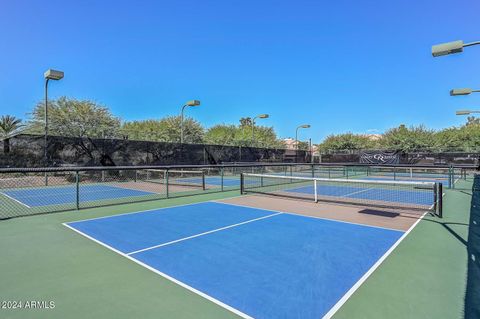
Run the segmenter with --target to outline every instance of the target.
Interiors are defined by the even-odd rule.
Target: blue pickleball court
[[[402,236],[405,232],[383,228],[302,216],[286,213],[215,202],[201,203],[68,223],[66,226],[92,239],[170,279],[204,295],[222,305],[230,307],[245,317],[264,318],[322,318],[347,293]]]
[[[36,207],[66,204],[75,204],[76,200],[76,185],[67,185],[65,186],[57,186],[8,190],[4,190],[2,193],[21,204],[30,207]],[[155,194],[155,193],[138,190],[107,185],[92,184],[92,185],[80,185],[79,200],[81,202],[86,202],[104,200],[108,200],[131,197],[145,196]]]
[[[407,190],[389,189],[347,186],[319,185],[317,188],[317,193],[319,196],[323,196],[335,198],[351,198],[370,201],[377,201],[388,202],[394,204],[409,204],[429,206],[435,201],[433,192]],[[305,186],[301,187],[295,187],[284,190],[293,193],[308,194],[313,196],[315,191],[313,186]]]

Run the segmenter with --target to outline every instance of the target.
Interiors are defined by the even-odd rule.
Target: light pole
[[[453,89],[450,91],[450,95],[453,96],[468,95],[473,93],[477,93],[480,92],[480,90],[473,90],[470,88],[463,88],[459,89]]]
[[[183,105],[181,112],[181,143],[183,143],[184,139],[184,111],[186,107],[191,107],[198,106],[200,105],[200,101],[196,100],[191,100],[187,102],[185,103],[187,104]]]
[[[254,133],[255,121],[257,118],[264,119],[269,118],[269,115],[267,114],[262,114],[255,116],[252,120],[252,146],[254,146]]]
[[[304,125],[300,125],[296,128],[295,141],[296,146],[295,155],[295,162],[299,161],[298,160],[297,156],[298,154],[298,131],[300,128],[304,128],[306,129],[312,127],[308,124],[302,124]]]
[[[45,133],[44,142],[44,157],[45,165],[49,167],[48,154],[48,86],[49,80],[61,80],[64,76],[64,72],[52,69],[48,69],[44,74],[45,82],[45,99],[44,122]],[[46,173],[45,176],[45,184],[48,185],[48,178]]]
[[[312,127],[308,124],[303,124],[305,125],[301,125],[296,128],[295,142],[296,144],[296,150],[298,150],[298,130],[301,128],[308,128]]]
[[[433,57],[437,57],[451,54],[463,52],[463,48],[466,47],[480,44],[480,41],[473,42],[469,43],[465,43],[461,40],[457,40],[459,41],[455,41],[446,43],[444,43],[432,46],[432,51],[431,49],[432,55]]]
[[[456,110],[456,115],[469,115],[473,113],[480,113],[480,111],[478,110],[458,110],[457,112]]]

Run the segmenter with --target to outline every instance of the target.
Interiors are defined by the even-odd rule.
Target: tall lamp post
[[[456,110],[456,115],[469,115],[473,113],[480,113],[480,111],[478,110],[458,110],[457,112]]]
[[[432,46],[432,55],[433,57],[437,57],[451,54],[463,52],[463,48],[476,45],[480,45],[480,41],[473,42],[469,43],[465,43],[461,40],[457,40],[459,41],[456,41],[445,43],[440,44]]]
[[[295,155],[295,162],[297,162],[298,148],[298,130],[302,128],[306,129],[312,127],[308,124],[302,124],[304,125],[300,125],[296,128],[295,141],[296,148]]]
[[[264,119],[269,118],[269,114],[262,114],[255,116],[252,120],[252,146],[256,145],[255,144],[254,141],[255,141],[254,137],[254,133],[255,121],[257,118],[262,119]]]
[[[50,80],[61,80],[64,76],[64,72],[52,69],[48,69],[44,74],[45,82],[45,99],[44,122],[45,133],[44,140],[44,157],[45,165],[49,167],[48,154],[48,84]],[[48,177],[46,172],[45,177],[45,184],[48,185]]]
[[[185,103],[187,104],[183,105],[181,112],[181,138],[180,140],[182,144],[184,141],[184,112],[185,108],[189,107],[200,106],[200,101],[198,100],[191,100],[187,102]]]

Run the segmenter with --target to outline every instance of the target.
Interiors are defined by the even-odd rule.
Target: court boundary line
[[[1,194],[10,199],[28,208],[32,208],[32,207],[24,203],[19,200],[18,200],[3,192],[0,192],[0,194]]]
[[[131,255],[151,250],[162,247],[180,242],[191,239],[206,235],[217,232],[236,227],[246,224],[265,219],[270,218],[284,213],[281,212],[268,215],[238,223],[226,226],[208,231],[194,235],[189,236],[168,242],[152,246],[141,249],[127,253],[125,254],[131,257]]]
[[[393,231],[400,232],[404,233],[406,231],[386,227],[370,225],[357,223],[346,221],[333,219],[329,218],[321,217],[316,216],[304,215],[300,213],[296,213],[284,211],[268,209],[259,207],[250,206],[239,204],[227,203],[219,202],[220,204],[224,204],[242,207],[254,209],[259,209],[276,213],[280,213],[288,215],[292,215],[301,217],[317,219],[337,222],[355,225],[361,226],[381,229]],[[425,212],[424,214],[428,213],[429,212]],[[229,199],[231,198],[226,198]]]
[[[96,184],[80,184],[80,190],[82,186],[92,187],[95,186],[109,187],[114,188],[119,190],[123,190],[136,191],[146,193],[142,195],[138,195],[124,196],[127,197],[155,195],[162,195],[162,193],[158,193],[141,190],[136,189],[127,187],[123,187],[112,185],[106,185],[100,184],[94,183]],[[21,196],[24,198],[39,198],[49,196],[48,194],[46,195],[31,195]],[[16,191],[38,190],[49,189],[55,189],[53,188],[36,188],[32,189],[31,188],[27,189],[20,189]],[[75,191],[71,192],[59,193],[62,195],[76,195]],[[83,194],[98,193],[98,189],[97,191],[84,191],[80,193]],[[72,185],[65,185],[62,187],[76,187],[73,183]],[[57,205],[59,204],[51,204],[47,205],[40,205],[45,206]],[[116,197],[110,199],[124,198],[122,197]],[[59,187],[54,186],[58,189]],[[34,206],[37,207],[39,206]]]
[[[203,203],[213,202],[214,203],[224,204],[225,203],[217,202],[217,199],[210,199],[212,200],[201,201],[192,203],[182,204],[175,205],[149,209],[138,211],[121,213],[112,215],[103,216],[84,219],[71,221],[65,223],[73,223],[87,221],[107,218],[134,214],[154,211],[158,210],[162,210],[170,208],[180,207],[198,204]],[[225,199],[230,199],[239,197],[242,195],[239,195],[241,194],[233,196],[224,198]],[[177,197],[173,198],[168,198],[170,199],[174,199],[183,198],[181,197]],[[201,195],[208,195],[208,193],[204,194],[198,194]],[[132,204],[136,204],[134,203],[128,203],[125,205]],[[161,199],[157,199],[160,200],[164,200],[163,198]],[[90,208],[88,209],[92,209],[94,208]],[[121,204],[124,205],[126,204]]]
[[[390,255],[399,245],[410,233],[424,218],[430,211],[425,211],[421,217],[386,251],[372,266],[352,287],[339,299],[335,305],[331,307],[329,311],[321,319],[330,319],[350,298],[379,267]]]
[[[254,319],[254,318],[227,304],[222,302],[215,298],[176,279],[162,272],[157,269],[130,256],[82,232],[69,225],[66,223],[62,223],[62,225],[85,237],[106,248],[128,259],[145,268],[178,285],[183,288],[200,296],[221,307],[243,318],[248,319]]]

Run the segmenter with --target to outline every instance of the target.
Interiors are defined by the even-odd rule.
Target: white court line
[[[128,253],[125,254],[127,255],[131,255],[142,252],[158,248],[176,243],[191,239],[209,234],[228,229],[235,227],[253,222],[264,219],[273,217],[282,214],[284,214],[280,212],[273,214],[246,221],[231,225],[216,229],[202,233],[183,238],[165,243],[145,248],[135,251]]]
[[[372,188],[368,188],[366,189],[365,189],[357,191],[350,193],[340,196],[341,197],[345,197],[360,193],[368,191],[374,189]]]
[[[322,319],[328,319],[332,317],[345,303],[355,292],[368,278],[384,261],[409,234],[425,216],[430,211],[426,211],[398,240],[394,243],[380,259],[357,281],[338,302],[324,315]],[[433,204],[430,208],[431,209],[433,208]]]
[[[157,195],[162,193],[157,193],[125,187],[115,185],[107,185],[92,184],[88,185],[80,185],[80,195],[82,194],[103,193],[107,193],[113,190],[85,190],[85,188],[82,191],[82,187],[85,187],[90,188],[94,186],[102,186],[112,188],[119,191],[125,190],[126,191],[135,191],[140,192],[145,194],[133,195],[132,194],[119,197],[115,197],[107,198],[105,199],[112,199],[128,197],[132,197],[153,195]],[[56,192],[44,194],[28,195],[20,196],[23,198],[39,198],[51,196],[66,195],[76,195],[76,191],[71,191],[67,189],[67,192]],[[33,190],[52,190],[57,189],[62,187],[56,188],[38,188]],[[74,185],[63,186],[62,188],[70,188],[75,187]],[[94,199],[90,201],[95,201]],[[47,206],[46,204],[42,206]]]
[[[14,201],[28,208],[32,208],[30,206],[10,196],[5,193],[1,192],[0,193],[1,194]]]
[[[208,200],[206,201],[202,201],[191,203],[185,204],[181,204],[150,209],[138,211],[122,213],[118,214],[104,216],[85,219],[72,221],[68,222],[69,223],[74,223],[93,220],[109,218],[113,217],[117,217],[126,215],[130,215],[139,213],[152,212],[150,211],[164,210],[170,208],[180,207],[199,204],[204,203],[212,202],[213,203],[224,204],[226,203],[217,202],[217,200]],[[240,193],[239,195],[223,198],[224,199],[230,199],[240,197]],[[177,197],[173,198],[168,198],[170,199],[174,199],[183,198],[181,197]],[[137,204],[135,203],[129,203],[125,205],[132,204]],[[201,195],[208,195],[206,194],[198,194]],[[161,200],[167,200],[165,199],[158,199]]]
[[[289,215],[297,216],[306,218],[310,218],[330,221],[342,223],[355,225],[373,228],[375,228],[387,230],[401,232],[405,232],[402,230],[384,227],[357,223],[334,219],[322,217],[308,215],[304,215],[299,213],[295,213],[284,211],[268,209],[254,206],[249,206],[240,204],[218,202],[219,200],[223,200],[224,199],[220,199],[218,200],[214,200],[221,204],[225,204],[229,205],[242,207],[254,209],[258,209],[267,211]]]
[[[126,258],[151,271],[176,284],[206,299],[234,313],[243,318],[250,319],[254,318],[212,297],[207,294],[200,291],[160,271],[132,257],[127,255],[104,243],[70,226],[66,223],[61,223],[66,227],[87,238],[105,247]]]

